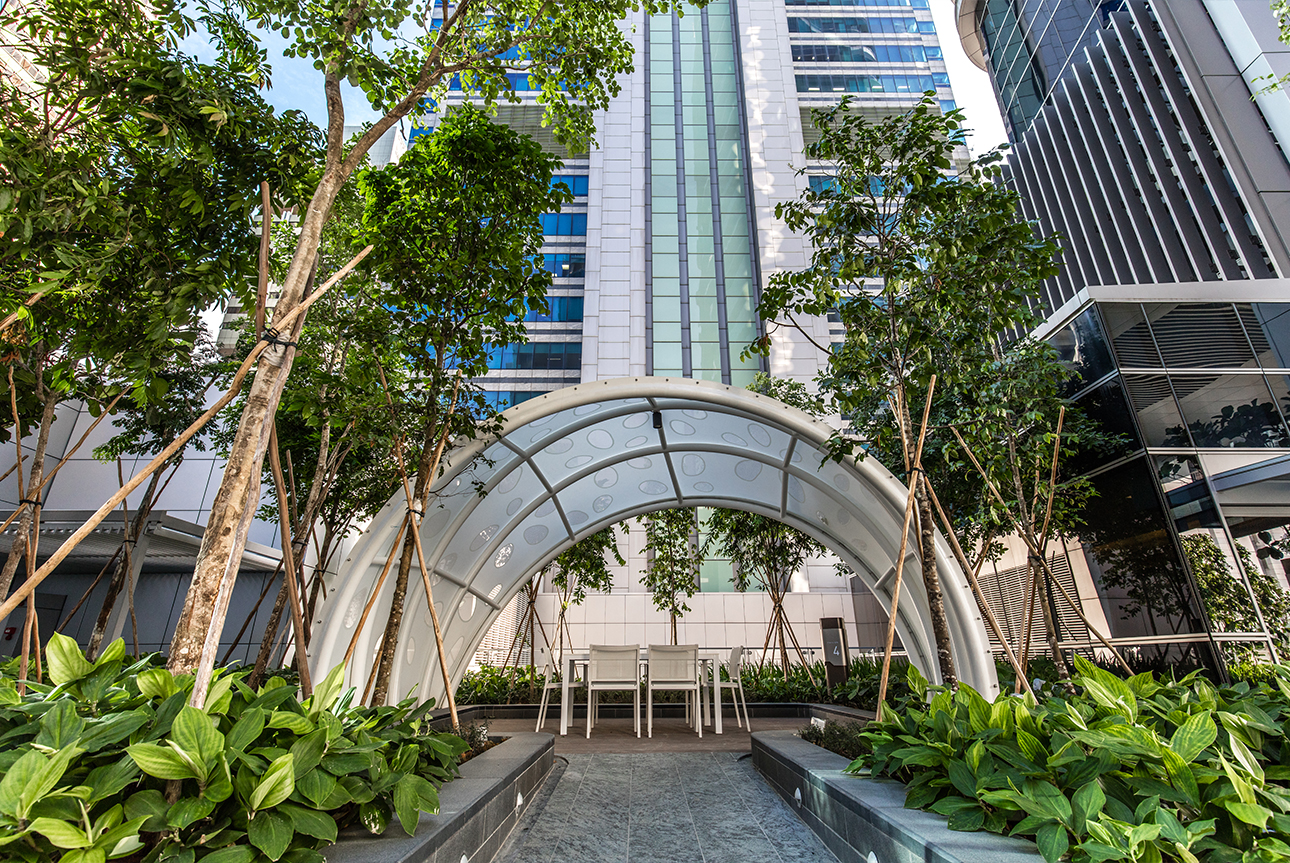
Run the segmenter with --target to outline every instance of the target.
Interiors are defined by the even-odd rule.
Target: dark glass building
[[[1013,145],[1004,180],[1020,194],[1026,218],[1063,237],[1064,268],[1045,285],[1039,336],[1055,344],[1078,374],[1076,401],[1125,441],[1118,450],[1085,458],[1081,466],[1099,489],[1078,544],[1097,595],[1089,598],[1119,644],[1166,661],[1189,658],[1209,663],[1285,656],[1290,636],[1290,426],[1290,245],[1285,232],[1290,225],[1290,102],[1284,92],[1263,93],[1260,76],[1283,70],[1288,53],[1266,4],[1219,0],[958,0],[958,30],[969,55],[991,75]]]

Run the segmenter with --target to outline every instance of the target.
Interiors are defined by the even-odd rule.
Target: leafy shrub
[[[1114,861],[1157,863],[1165,859],[1196,863],[1283,863],[1290,860],[1290,744],[1290,668],[1279,667],[1274,683],[1218,688],[1195,672],[1176,682],[1145,673],[1124,680],[1077,657],[1076,693],[1068,698],[1001,697],[992,704],[965,684],[955,693],[940,690],[926,703],[927,684],[912,667],[908,673],[914,696],[860,733],[873,749],[851,763],[848,772],[891,776],[908,784],[907,807],[932,810],[948,817],[952,830],[981,830],[1033,837],[1048,862],[1068,854],[1075,863]]]
[[[809,724],[799,731],[799,735],[803,740],[850,759],[855,759],[870,751],[868,743],[862,734],[864,724],[856,722],[841,723],[829,720],[822,727],[813,723]]]
[[[174,676],[152,656],[126,665],[123,641],[117,639],[94,664],[87,661],[73,640],[56,634],[48,644],[46,665],[53,687],[29,682],[27,695],[19,696],[10,667],[0,677],[0,858],[31,863],[101,863],[110,858],[150,863],[263,863],[322,863],[317,849],[335,840],[338,829],[356,821],[379,834],[394,816],[410,835],[421,811],[438,811],[437,786],[453,778],[465,743],[455,736],[420,731],[421,717],[431,705],[414,709],[411,699],[393,707],[369,708],[349,705],[353,690],[343,694],[343,669],[332,670],[305,701],[282,678],[272,678],[256,691],[242,682],[244,672],[218,673],[201,710],[189,705],[192,676]]]

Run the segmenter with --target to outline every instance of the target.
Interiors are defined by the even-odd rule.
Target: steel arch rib
[[[436,483],[421,530],[453,684],[460,680],[488,628],[531,575],[579,539],[626,518],[679,504],[744,509],[779,519],[815,537],[845,561],[884,604],[888,605],[907,488],[873,458],[847,465],[827,462],[823,449],[834,428],[768,397],[720,384],[684,379],[639,377],[585,383],[538,397],[506,411],[501,435],[472,441],[452,453]],[[383,508],[353,545],[330,596],[319,606],[309,662],[317,674],[341,662],[407,508],[401,492]],[[936,555],[958,677],[991,698],[999,691],[988,637],[967,582],[938,531]],[[391,690],[394,699],[412,692],[442,700],[443,692],[422,582],[410,576]],[[931,680],[940,679],[915,542],[909,544],[897,628],[914,664]],[[367,680],[388,613],[394,578],[388,578],[358,640],[348,679],[360,687]],[[654,430],[650,417],[661,412],[666,427]],[[529,496],[508,497],[528,483]],[[708,461],[733,469],[708,471]]]

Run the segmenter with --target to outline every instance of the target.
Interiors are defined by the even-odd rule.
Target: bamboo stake
[[[6,330],[11,325],[21,316],[23,310],[19,309],[4,318],[0,323],[0,331]],[[28,309],[44,298],[46,292],[34,293],[29,299],[24,302],[23,307]]]
[[[1064,421],[1065,406],[1061,405],[1059,412],[1050,471],[1049,491],[1039,547],[1046,550],[1048,538],[1048,532],[1055,493],[1062,428]],[[1027,616],[1024,631],[1025,643],[1023,647],[1022,660],[1023,667],[1028,669],[1033,623],[1033,615],[1041,580],[1039,570],[1033,570],[1027,592],[1026,611]],[[1046,627],[1050,616],[1046,606],[1043,611]]]
[[[1101,632],[1092,623],[1084,612],[1079,602],[1074,599],[1052,572],[1046,560],[1035,547],[1032,538],[1026,535],[1021,525],[1005,504],[1001,495],[993,482],[986,473],[955,427],[951,426],[951,430],[999,503],[1006,511],[1018,534],[1026,544],[1030,552],[1036,556],[1045,572],[1057,587],[1069,605],[1089,630],[1112,654],[1117,661],[1130,675],[1134,673],[1121,654]]]
[[[269,460],[278,500],[284,576],[286,580],[291,617],[296,639],[296,662],[302,694],[307,698],[311,696],[313,691],[304,635],[304,629],[292,542],[291,528],[287,507],[285,487],[280,459],[275,421],[270,427]]]
[[[884,656],[877,699],[877,718],[881,721],[885,706],[885,698],[888,685],[904,564],[908,545],[909,529],[913,514],[918,477],[922,470],[921,458],[937,375],[931,375],[917,445],[910,469],[911,475],[892,590],[892,600],[885,640]]]
[[[925,487],[941,521],[954,553],[965,573],[986,617],[987,621],[1003,648],[1007,658],[1017,674],[1018,680],[1024,684],[1027,691],[1031,691],[1021,666],[1001,628],[980,586],[978,579],[978,571],[971,568],[952,526],[929,481]],[[983,554],[981,564],[986,560]]]
[[[92,582],[73,608],[56,628],[55,632],[61,633],[76,613],[82,606],[105,575],[110,567],[114,564],[121,551],[123,546],[118,546],[117,549],[104,567]]]
[[[354,653],[361,633],[368,617],[379,597],[381,588],[391,569],[410,518],[410,514],[405,514],[404,519],[396,535],[386,562],[359,619],[342,663],[347,669]]]
[[[106,502],[79,528],[62,545],[31,578],[24,582],[0,607],[0,620],[12,612],[40,582],[47,578],[75,547],[91,533],[112,510],[156,470],[184,447],[193,436],[236,397],[249,370],[269,343],[261,339],[255,346],[237,371],[227,392],[210,408],[137,474],[116,494]],[[345,276],[372,251],[373,247],[369,245],[298,306],[283,316],[281,326],[286,327],[302,314],[327,291]]]

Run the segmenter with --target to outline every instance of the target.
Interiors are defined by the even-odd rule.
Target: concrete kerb
[[[849,760],[807,742],[791,732],[769,731],[752,734],[753,761],[756,768],[843,863],[1043,863],[1033,842],[984,832],[968,833],[949,830],[943,817],[932,813],[904,808],[905,786],[893,780],[859,778],[842,774]]]
[[[459,863],[464,860],[480,863],[491,861],[524,812],[553,766],[554,735],[543,733],[519,733],[462,765],[459,777],[440,788],[440,811],[437,815],[421,814],[414,836],[408,837],[395,819],[381,836],[374,836],[359,826],[342,831],[337,843],[322,851],[328,863]]]

